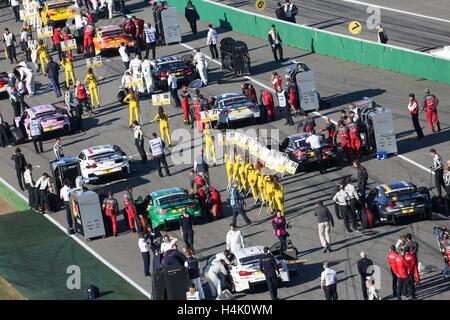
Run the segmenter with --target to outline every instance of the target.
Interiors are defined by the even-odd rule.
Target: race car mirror
[[[189,83],[188,88],[191,89],[200,89],[202,87],[203,83],[201,79],[196,79]]]

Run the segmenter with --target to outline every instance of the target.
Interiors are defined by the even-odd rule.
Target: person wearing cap
[[[129,104],[129,126],[131,129],[133,122],[133,120],[139,121],[139,100],[138,95],[134,92],[133,88],[130,87],[127,95],[124,99],[123,102]],[[133,118],[133,113],[134,115],[134,119]]]
[[[439,103],[439,101],[434,94],[431,94],[429,89],[426,89],[426,94],[423,99],[422,106],[422,113],[426,108],[426,113],[428,124],[430,128],[434,132],[435,132],[435,128],[434,127],[433,122],[435,122],[437,126],[439,133],[441,130],[440,123],[437,112],[437,107]]]
[[[24,155],[21,153],[21,149],[20,148],[16,148],[14,153],[11,157],[11,161],[13,159],[19,186],[22,191],[26,191],[23,185],[23,176],[26,169],[27,162]]]

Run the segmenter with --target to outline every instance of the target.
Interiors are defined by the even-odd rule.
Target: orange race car
[[[110,50],[117,50],[123,41],[126,45],[132,46],[132,37],[124,32],[122,28],[116,25],[110,25],[106,26],[97,29],[96,34],[93,40],[94,44],[95,52],[96,55],[100,54],[105,51]]]

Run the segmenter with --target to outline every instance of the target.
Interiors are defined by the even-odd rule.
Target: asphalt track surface
[[[363,24],[363,32],[357,36],[367,40],[377,41],[377,32],[367,22],[374,11],[368,11],[369,7],[376,7],[380,9],[380,22],[388,35],[390,45],[394,45],[414,50],[425,52],[450,44],[450,35],[447,30],[450,24],[450,8],[445,0],[422,1],[416,0],[412,1],[364,0],[292,0],[299,10],[296,23],[315,28],[352,36],[348,30],[349,22],[356,20]],[[275,17],[276,3],[284,1],[272,0],[266,0],[266,8],[263,12],[255,10],[255,0],[216,0],[216,2],[232,6],[246,11],[257,12],[264,15]]]
[[[333,105],[330,109],[320,110],[320,115],[329,116],[336,120],[339,112],[347,103],[371,96],[378,103],[393,109],[400,156],[383,161],[368,158],[363,164],[368,168],[370,188],[382,183],[403,180],[411,181],[420,186],[429,186],[430,174],[426,169],[432,164],[427,151],[434,146],[445,159],[450,159],[449,132],[450,116],[448,110],[450,95],[448,87],[435,82],[415,79],[391,72],[371,68],[285,47],[285,57],[303,61],[315,70],[318,87],[322,96]],[[343,176],[355,173],[351,167],[331,168],[325,176],[315,171],[287,177],[282,181],[286,192],[287,219],[293,227],[289,230],[292,240],[301,253],[301,258],[307,260],[298,270],[289,287],[278,290],[281,299],[324,299],[319,282],[322,262],[327,259],[338,273],[340,299],[361,299],[360,279],[356,265],[361,250],[366,251],[369,257],[380,266],[382,274],[382,295],[389,299],[391,278],[386,259],[388,247],[396,242],[400,234],[411,232],[420,246],[419,259],[424,265],[434,266],[436,270],[424,276],[417,295],[421,299],[449,299],[448,283],[443,281],[439,270],[442,264],[432,232],[434,226],[449,223],[442,217],[435,215],[432,221],[417,222],[398,226],[383,226],[361,233],[347,233],[341,221],[337,221],[332,233],[332,245],[334,252],[323,255],[317,233],[317,223],[313,213],[314,202],[321,199],[330,205],[334,184]],[[104,57],[104,66],[96,71],[101,78],[100,91],[103,107],[96,117],[85,119],[85,132],[62,138],[65,154],[77,155],[81,149],[98,144],[113,143],[121,146],[128,155],[136,155],[132,130],[128,128],[128,107],[117,104],[116,95],[124,68],[118,56]],[[120,237],[92,241],[86,244],[140,286],[150,291],[150,280],[144,277],[141,257],[138,250],[136,235],[125,230],[124,223],[119,221]],[[137,162],[132,163],[133,173],[128,181],[119,181],[103,188],[114,192],[121,203],[124,187],[133,185],[135,197],[163,188],[177,186],[188,188],[187,174],[192,164],[173,165],[173,161],[168,157],[172,177],[158,178],[150,164],[144,167]],[[427,127],[422,113],[421,122],[426,137],[420,141],[416,140],[406,105],[408,94],[414,91],[419,98],[427,87],[439,97],[441,104],[439,109],[443,132],[432,134]],[[253,70],[252,80],[258,92],[270,83],[270,75],[273,70],[283,73],[284,66],[273,62],[270,48],[266,42],[228,31],[219,30],[220,38],[230,36],[245,41],[249,47]],[[197,225],[195,237],[196,254],[202,261],[225,248],[225,236],[231,219],[227,208],[227,217],[219,221]],[[271,245],[277,241],[272,233],[270,219],[264,212],[258,217],[258,207],[248,213],[253,225],[241,228],[247,245]],[[205,45],[206,23],[199,23],[200,38],[196,40],[190,34],[184,17],[179,17],[184,43],[157,48],[157,56],[189,53],[192,48],[201,47],[209,54]],[[216,83],[225,77],[217,63],[211,62],[209,70],[210,85],[200,91],[206,96],[239,90],[240,81]],[[36,155],[30,142],[21,147],[29,162],[40,167],[34,170],[35,178],[48,169],[48,161],[53,159],[53,139],[44,143],[45,154]],[[0,152],[1,176],[18,190],[18,186],[10,157],[14,149],[8,148]],[[156,108],[150,105],[149,100],[141,100],[141,113],[146,123],[143,128],[147,137],[153,132],[158,132],[158,124],[146,124],[156,113]],[[222,165],[211,169],[211,184],[221,190],[223,200],[227,199],[225,169]],[[258,127],[279,130],[280,139],[295,132],[295,127],[284,127],[284,118]],[[168,105],[171,131],[184,127],[180,111]],[[27,99],[28,104],[35,105],[57,102],[53,91]],[[130,2],[132,13],[151,22],[149,10],[142,2]],[[7,25],[17,33],[19,25],[14,23],[7,11],[1,10],[1,29]],[[238,295],[239,299],[269,299],[268,291],[261,289],[258,293]],[[13,117],[9,100],[0,100],[2,113],[7,120]],[[75,63],[77,78],[82,79],[87,73],[83,58]],[[65,227],[65,213],[59,212],[51,216]],[[3,59],[0,63],[0,69],[10,70],[11,64]],[[38,81],[43,88],[49,82],[40,74]],[[179,231],[171,230],[171,234],[180,239]],[[316,122],[320,128],[324,122],[319,116]],[[174,150],[182,144],[175,139]],[[240,217],[237,225],[244,225]],[[103,20],[100,25],[109,24]],[[190,146],[184,152],[190,152]]]

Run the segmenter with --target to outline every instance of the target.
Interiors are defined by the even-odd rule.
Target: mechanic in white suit
[[[238,231],[235,224],[230,224],[230,229],[227,234],[226,237],[226,248],[233,253],[245,247],[243,237],[239,229]]]
[[[225,260],[221,259],[219,260],[215,259],[211,264],[209,268],[206,273],[206,277],[208,281],[212,295],[214,296],[218,296],[221,294],[222,290],[222,284],[219,275],[221,272],[224,276],[228,275],[228,271],[226,267],[225,268],[226,264]]]
[[[16,68],[19,72],[21,76],[21,80],[25,80],[25,84],[27,89],[28,95],[30,96],[34,95],[35,89],[34,77],[33,70],[29,67],[25,61],[23,61],[18,64]]]
[[[142,70],[142,72],[148,94],[151,95],[154,91],[154,82],[151,70],[151,64],[149,59],[144,59],[141,66]]]
[[[140,54],[136,54],[135,58],[130,61],[130,68],[134,77],[140,74],[141,72],[142,66],[142,62]]]
[[[201,49],[197,48],[196,53],[194,57],[194,64],[195,64],[200,75],[202,81],[205,86],[208,84],[208,80],[207,73],[208,66],[207,62],[206,57],[200,50]]]

